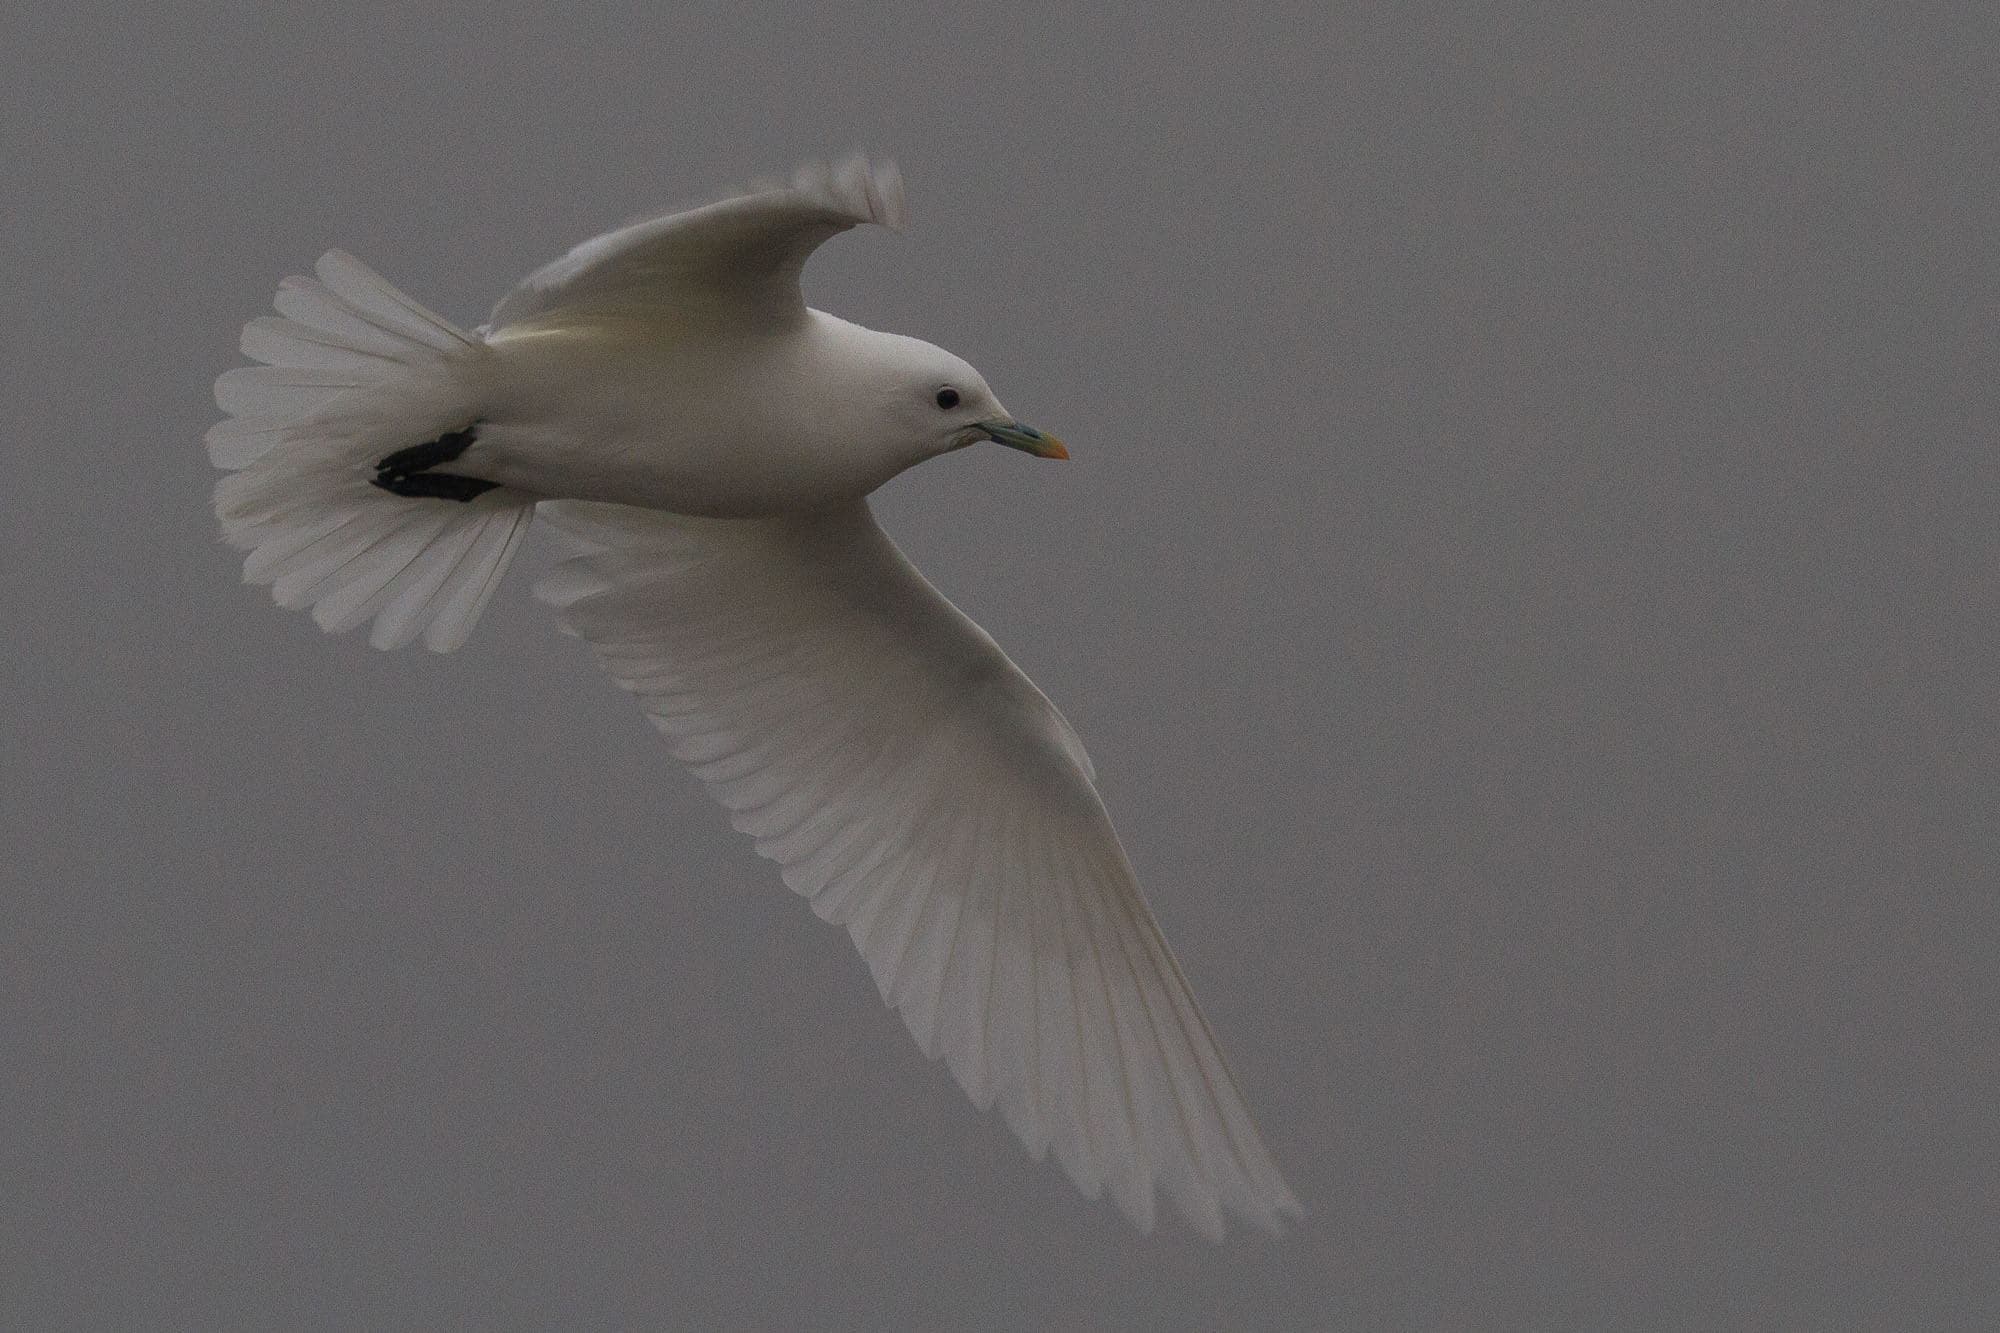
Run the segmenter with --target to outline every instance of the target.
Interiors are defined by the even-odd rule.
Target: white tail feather
[[[486,345],[407,297],[352,257],[334,250],[318,261],[315,278],[288,277],[274,298],[278,315],[253,318],[243,331],[242,351],[261,365],[233,369],[217,379],[216,402],[230,416],[207,432],[210,461],[231,473],[219,482],[214,502],[227,541],[246,552],[245,580],[270,585],[280,606],[311,609],[321,627],[338,632],[372,621],[371,643],[389,649],[421,637],[430,649],[449,652],[464,642],[500,582],[532,520],[535,497],[497,487],[467,501],[395,494],[374,485],[376,461],[391,453],[464,428],[477,419]]]

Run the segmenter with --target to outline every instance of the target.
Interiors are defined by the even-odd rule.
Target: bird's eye
[[[935,400],[938,407],[943,410],[950,410],[957,407],[961,400],[960,395],[956,389],[949,387],[941,388],[936,394]]]

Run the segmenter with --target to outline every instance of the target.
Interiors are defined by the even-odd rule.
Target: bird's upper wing
[[[845,926],[926,1054],[943,1057],[978,1106],[998,1105],[1035,1157],[1051,1148],[1078,1186],[1093,1198],[1104,1185],[1136,1224],[1151,1227],[1156,1183],[1203,1234],[1221,1236],[1223,1207],[1271,1230],[1300,1209],[1274,1167],[1184,977],[1153,919],[1100,801],[1081,744],[1055,708],[982,630],[930,586],[875,523],[865,503],[810,519],[696,521],[620,506],[560,502],[542,510],[587,547],[539,588],[621,685],[635,694],[670,745],[822,918]]]
[[[670,307],[683,314],[708,313],[724,318],[778,323],[804,315],[798,277],[809,254],[827,239],[856,225],[875,222],[900,230],[906,218],[902,182],[894,165],[853,157],[831,167],[820,163],[799,169],[788,182],[762,182],[744,193],[705,206],[639,221],[589,240],[527,276],[495,306],[487,327],[494,330],[563,308]]]

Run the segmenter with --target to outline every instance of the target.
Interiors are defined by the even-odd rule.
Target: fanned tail
[[[383,470],[391,455],[408,458],[426,443],[449,439],[460,453],[474,446],[487,348],[480,339],[427,310],[350,256],[331,250],[316,264],[316,277],[285,278],[274,299],[278,315],[253,318],[243,329],[242,351],[259,365],[227,371],[216,382],[217,404],[230,416],[207,432],[210,461],[231,473],[216,486],[215,507],[227,542],[246,552],[245,581],[270,585],[280,606],[311,609],[320,627],[336,633],[373,620],[370,643],[388,649],[421,637],[430,649],[448,652],[463,643],[499,584],[532,520],[536,497],[486,483],[454,471]]]

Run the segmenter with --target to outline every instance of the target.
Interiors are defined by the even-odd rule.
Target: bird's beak
[[[1040,458],[1067,459],[1069,455],[1065,445],[1059,440],[1017,420],[995,419],[977,423],[977,429],[993,441],[1025,452]]]

